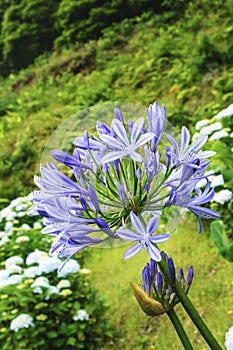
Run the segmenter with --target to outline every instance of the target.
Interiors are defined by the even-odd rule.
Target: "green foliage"
[[[219,253],[221,255],[226,259],[232,262],[233,262],[233,245],[232,241],[230,241],[226,233],[225,228],[223,221],[219,220],[217,221],[213,221],[210,226],[211,238]]]
[[[15,349],[59,349],[64,348],[68,350],[85,349],[97,349],[113,336],[110,324],[105,315],[107,310],[103,297],[97,293],[90,280],[82,271],[76,261],[71,259],[74,267],[67,270],[62,274],[57,273],[58,261],[47,254],[51,245],[51,241],[32,226],[41,226],[41,219],[27,216],[26,211],[31,204],[26,198],[18,198],[12,202],[1,213],[0,229],[2,230],[0,236],[0,253],[1,259],[0,282],[1,295],[0,312],[0,346],[1,350]],[[22,314],[31,315],[33,324],[26,328],[15,329],[11,327],[11,322]],[[18,258],[22,261],[9,263],[9,258]],[[85,252],[78,260],[85,263]],[[33,262],[26,260],[34,252]],[[35,258],[35,253],[40,255]],[[37,283],[37,287],[32,285]]]
[[[37,56],[47,50],[51,49],[53,41],[56,35],[56,31],[53,25],[54,20],[53,17],[57,8],[57,3],[51,0],[47,1],[43,0],[23,0],[11,5],[4,11],[1,29],[1,37],[3,49],[3,64],[9,69],[19,69],[28,66],[33,60]]]

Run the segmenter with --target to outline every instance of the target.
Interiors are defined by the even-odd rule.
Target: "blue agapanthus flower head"
[[[142,290],[150,297],[154,299],[162,304],[165,310],[172,308],[179,302],[179,298],[177,297],[173,286],[176,283],[178,283],[187,295],[193,279],[194,273],[192,265],[189,267],[188,272],[185,278],[183,270],[181,267],[177,272],[174,265],[173,259],[168,257],[163,251],[161,254],[165,261],[169,272],[170,277],[169,280],[165,277],[159,266],[156,261],[150,258],[150,263],[146,264],[142,271],[142,277],[143,281],[141,287]]]
[[[207,139],[206,135],[201,137],[190,146],[190,135],[187,128],[183,127],[181,132],[180,143],[171,135],[164,132],[164,127],[166,119],[166,109],[156,102],[147,109],[147,117],[125,121],[121,111],[117,108],[113,109],[115,116],[109,125],[99,120],[93,133],[86,131],[74,140],[74,151],[72,155],[60,150],[53,150],[51,154],[55,161],[41,166],[41,177],[35,176],[35,183],[41,190],[32,193],[31,197],[35,204],[30,211],[31,216],[38,213],[44,217],[45,228],[41,231],[55,237],[52,247],[52,252],[58,252],[59,256],[69,258],[79,250],[89,246],[98,245],[116,240],[132,241],[134,245],[126,251],[124,257],[129,258],[138,253],[141,249],[145,249],[153,260],[160,261],[161,255],[157,245],[165,241],[170,237],[168,232],[157,233],[158,222],[166,206],[176,206],[188,209],[197,217],[199,224],[199,232],[201,232],[201,218],[215,218],[220,217],[216,212],[200,205],[207,203],[213,196],[213,190],[210,185],[205,171],[210,162],[207,158],[215,153],[201,150]],[[206,187],[202,193],[197,186],[198,182],[206,177]],[[66,166],[68,170],[63,172],[57,167],[56,162]],[[167,145],[160,142],[165,136]]]

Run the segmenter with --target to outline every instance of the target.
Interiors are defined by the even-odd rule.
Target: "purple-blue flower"
[[[144,290],[147,295],[152,298],[159,302],[163,305],[165,310],[169,310],[169,309],[174,307],[179,301],[172,287],[177,283],[181,286],[185,293],[187,294],[191,285],[193,279],[194,273],[192,265],[189,268],[188,273],[186,279],[184,276],[183,270],[181,267],[176,275],[176,271],[173,260],[167,256],[163,251],[161,254],[166,264],[170,275],[170,279],[166,278],[164,274],[161,270],[158,263],[152,259],[150,259],[150,263],[146,264],[142,271],[142,280],[141,289]]]
[[[185,208],[189,209],[196,217],[198,221],[198,232],[201,233],[202,231],[202,225],[201,218],[209,219],[213,218],[215,219],[220,218],[220,215],[215,211],[209,208],[205,207],[201,207],[201,205],[211,201],[214,195],[214,189],[211,189],[210,184],[207,178],[207,184],[203,192],[199,187],[195,187],[193,190],[193,185],[190,183],[184,183],[176,189],[172,188],[169,199],[165,205],[167,206],[172,205],[176,205]],[[195,188],[195,195],[192,194]]]
[[[210,151],[199,151],[202,147],[206,142],[209,136],[205,135],[201,135],[193,144],[194,145],[189,146],[190,140],[190,134],[188,129],[183,125],[181,133],[181,143],[179,148],[177,141],[170,135],[166,134],[169,141],[171,142],[173,147],[168,153],[171,156],[173,164],[173,168],[176,168],[182,164],[184,164],[190,167],[195,169],[199,169],[199,165],[194,161],[197,159],[202,159],[207,158],[213,156],[216,152]],[[198,151],[200,152],[196,153]]]
[[[131,211],[130,216],[131,223],[135,230],[135,231],[122,227],[116,231],[117,236],[125,240],[128,240],[134,242],[138,242],[127,250],[124,255],[125,259],[131,258],[144,248],[148,251],[149,256],[156,261],[160,261],[161,259],[160,250],[155,246],[166,241],[171,237],[168,233],[164,234],[159,234],[153,235],[158,225],[159,220],[157,216],[154,216],[150,219],[145,227],[138,216]]]
[[[100,139],[108,146],[111,151],[106,154],[101,160],[102,164],[109,162],[129,156],[133,160],[140,162],[143,160],[142,155],[135,150],[144,145],[148,142],[153,138],[153,133],[148,133],[141,135],[140,134],[142,130],[144,122],[144,118],[139,118],[133,125],[132,130],[130,136],[130,140],[127,134],[124,124],[117,119],[112,120],[112,128],[118,137],[114,137],[106,134],[100,134]]]
[[[74,140],[74,151],[72,155],[60,150],[52,150],[51,154],[55,161],[66,166],[68,171],[63,173],[57,165],[51,162],[46,165],[41,165],[41,176],[35,176],[35,182],[40,190],[34,191],[31,195],[34,205],[29,212],[31,216],[39,214],[43,216],[45,226],[41,232],[54,236],[52,251],[68,258],[81,249],[94,245],[100,245],[105,242],[111,245],[113,240],[122,239],[136,243],[126,251],[124,258],[130,258],[144,248],[153,259],[158,262],[161,258],[157,244],[164,242],[169,238],[169,234],[154,234],[163,213],[167,206],[178,206],[189,209],[198,219],[200,233],[202,228],[201,218],[219,218],[218,213],[202,205],[209,202],[213,198],[214,192],[210,187],[206,170],[210,162],[207,158],[215,153],[201,150],[207,139],[205,135],[200,137],[197,141],[190,145],[190,134],[186,127],[182,127],[180,147],[173,136],[166,134],[169,145],[160,147],[160,140],[164,133],[166,118],[166,108],[156,102],[147,109],[147,118],[139,117],[138,119],[125,121],[121,112],[118,108],[114,109],[115,117],[109,125],[101,121],[97,122],[96,131],[92,133],[86,131]],[[203,178],[207,179],[206,187],[202,193],[196,184]],[[157,285],[161,290],[161,278],[158,276]]]

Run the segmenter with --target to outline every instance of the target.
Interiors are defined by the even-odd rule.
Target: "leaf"
[[[218,250],[220,254],[224,257],[226,256],[226,253],[229,245],[229,240],[226,234],[223,221],[219,220],[216,220],[212,222],[210,226],[211,235],[211,239],[215,246]]]

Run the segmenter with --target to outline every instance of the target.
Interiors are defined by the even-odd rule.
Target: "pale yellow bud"
[[[130,285],[137,300],[142,309],[147,315],[151,316],[155,316],[160,315],[166,312],[167,311],[161,303],[148,296],[138,285],[132,282],[130,282]]]

